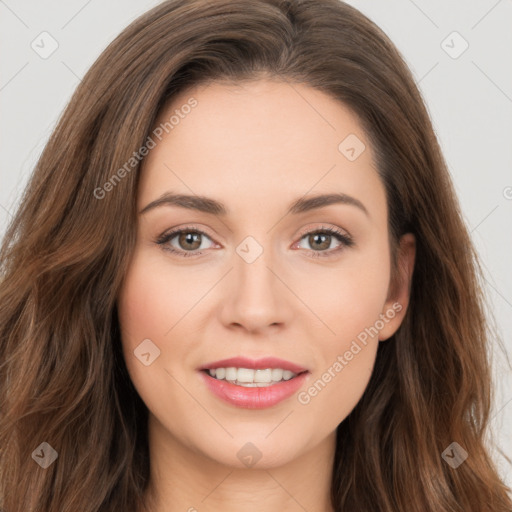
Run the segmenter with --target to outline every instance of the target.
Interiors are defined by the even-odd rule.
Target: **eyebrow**
[[[218,216],[226,217],[230,212],[223,203],[209,197],[194,195],[178,194],[167,192],[161,196],[148,204],[138,214],[143,214],[155,208],[162,206],[176,206]],[[343,193],[332,193],[312,196],[306,198],[302,197],[292,202],[286,214],[298,214],[335,204],[343,204],[355,206],[369,216],[368,210],[358,199]]]

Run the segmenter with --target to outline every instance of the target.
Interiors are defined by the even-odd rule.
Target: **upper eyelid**
[[[300,230],[298,236],[302,237],[309,233],[314,232],[325,230],[333,230],[345,232],[348,237],[352,237],[352,234],[347,229],[334,225],[325,225],[329,223],[322,223],[322,225],[315,227],[310,226]],[[205,235],[212,239],[215,238],[214,236],[209,234],[205,229],[192,226],[185,225],[184,227],[180,227],[172,228],[168,230],[164,231],[160,237],[177,234],[183,231],[195,231]]]
[[[318,227],[311,227],[305,228],[299,232],[298,236],[302,237],[310,233],[315,232],[320,232],[324,230],[331,231],[335,231],[339,232],[340,231],[345,233],[347,237],[352,238],[352,234],[346,229],[335,225],[324,225],[328,223],[324,223]]]
[[[336,235],[345,235],[348,239],[353,240],[351,233],[346,229],[335,226],[327,226],[323,222],[322,225],[317,227],[307,227],[301,230],[297,236],[299,241],[309,234],[324,231],[335,231],[329,235],[336,238]],[[157,238],[160,239],[166,239],[169,241],[182,232],[196,232],[209,238],[214,244],[218,244],[210,234],[203,229],[193,226],[186,226],[182,227],[173,228],[165,232]],[[195,251],[187,251],[192,254]],[[176,250],[181,252],[181,249]]]

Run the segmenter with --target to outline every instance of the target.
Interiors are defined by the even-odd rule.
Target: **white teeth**
[[[226,374],[225,379],[228,380],[236,380],[237,378],[237,369],[233,367],[228,367],[230,368],[226,368]]]
[[[259,369],[255,371],[254,382],[259,383],[270,383],[272,380],[272,370],[270,369],[265,369],[263,370]]]
[[[255,370],[252,369],[240,368],[237,371],[237,379],[239,382],[248,383],[254,383]]]
[[[271,370],[271,377],[273,381],[277,381],[281,380],[283,376],[284,370],[276,368]]]
[[[230,368],[220,368],[208,370],[209,375],[219,380],[226,380],[232,383],[246,387],[264,387],[274,384],[283,380],[289,380],[297,375],[290,371],[277,368],[271,369],[255,369],[228,367]]]

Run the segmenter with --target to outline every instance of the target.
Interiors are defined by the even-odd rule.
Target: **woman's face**
[[[226,465],[241,467],[257,462],[259,467],[273,467],[292,461],[328,440],[361,398],[371,374],[379,341],[389,338],[399,326],[407,307],[408,283],[414,255],[413,242],[405,237],[403,256],[409,270],[403,284],[391,290],[390,254],[385,191],[372,160],[372,148],[356,117],[347,108],[316,89],[283,82],[257,81],[238,87],[218,83],[193,89],[174,98],[172,106],[160,114],[141,173],[138,195],[138,232],[135,250],[117,302],[124,354],[129,374],[163,440]],[[214,378],[206,369],[216,369]]]

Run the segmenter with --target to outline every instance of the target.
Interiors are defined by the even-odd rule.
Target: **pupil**
[[[195,242],[197,243],[197,239],[199,238],[199,234],[198,233],[192,234],[193,233],[188,233],[184,235],[186,245],[187,244],[194,244],[194,238],[196,238]],[[191,248],[195,249],[198,247],[193,247]]]
[[[324,238],[323,247],[320,247],[324,249],[328,248],[329,244],[325,245],[325,238],[326,240],[329,236],[330,235],[322,234],[317,234],[312,236],[315,241],[314,243],[316,243],[316,239],[319,237],[323,237]],[[322,242],[319,243],[322,244]]]

